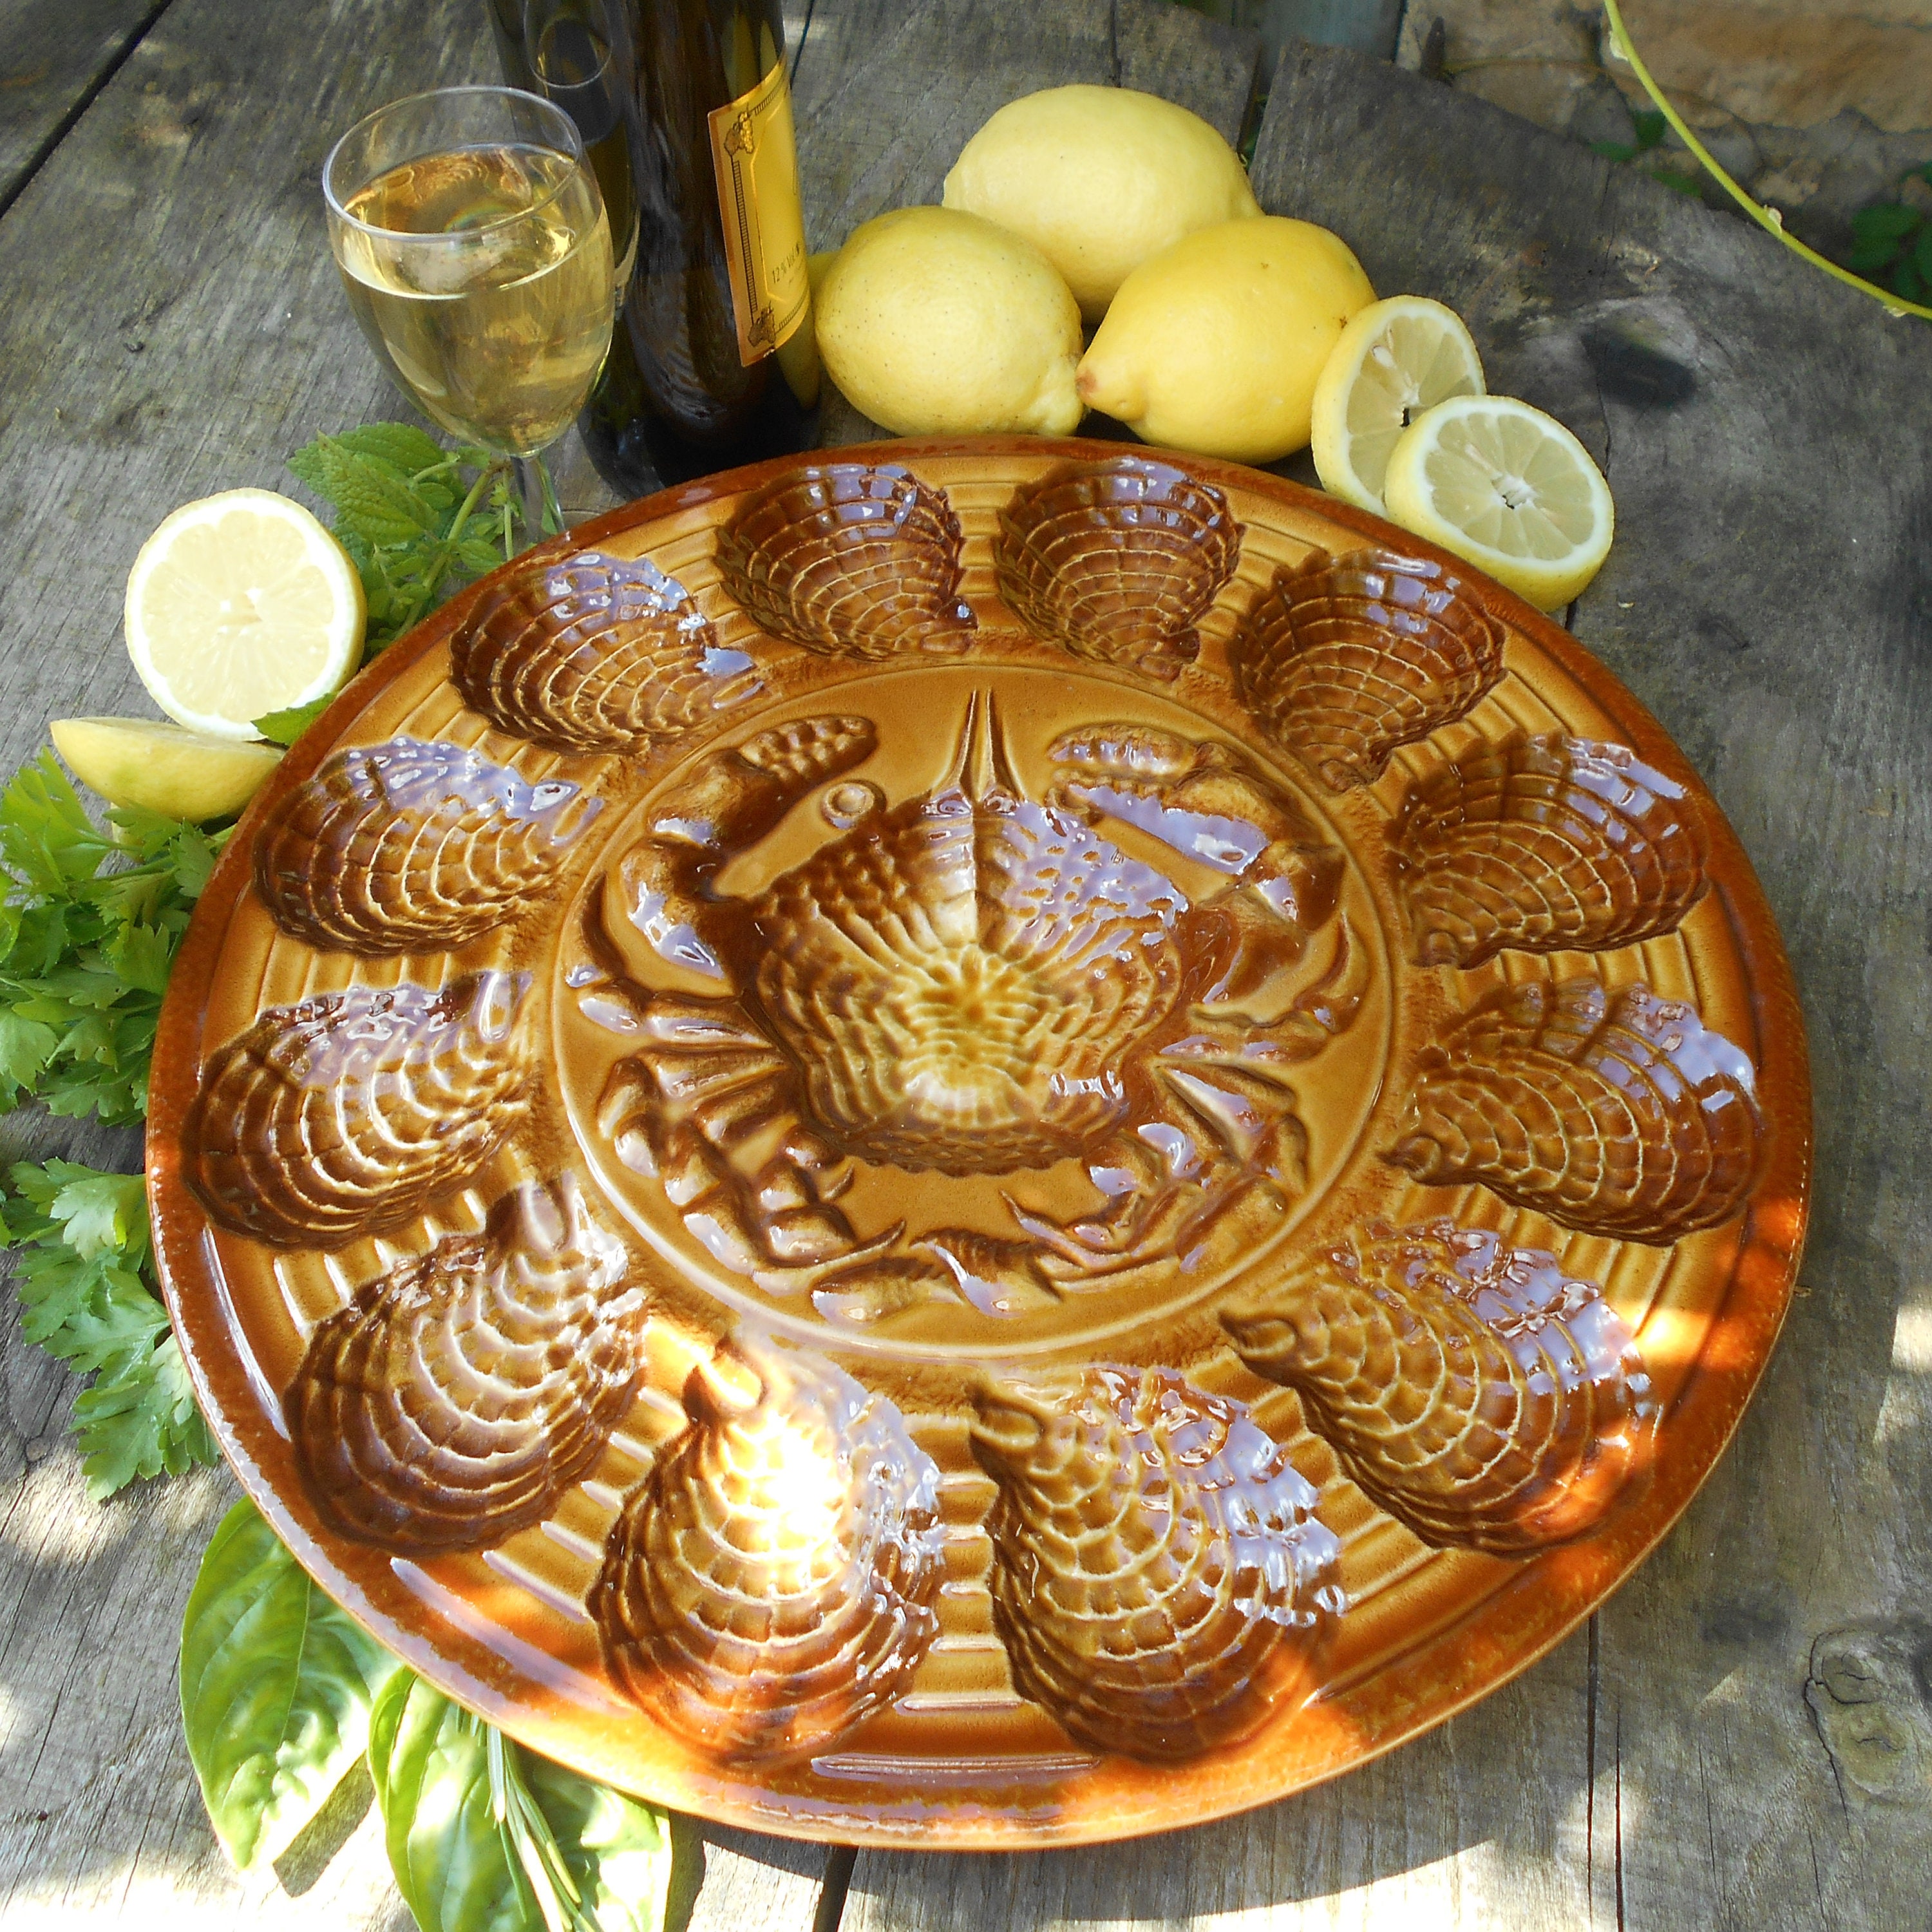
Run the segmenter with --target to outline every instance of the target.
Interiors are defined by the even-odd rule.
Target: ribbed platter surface
[[[1803,1238],[1811,1114],[1802,1029],[1778,936],[1735,836],[1655,722],[1572,640],[1454,559],[1308,490],[1236,467],[1106,444],[896,442],[739,471],[627,508],[506,567],[382,656],[286,760],[222,857],[175,972],[156,1057],[148,1161],[165,1287],[202,1402],[246,1488],[330,1593],[430,1679],[548,1754],[682,1809],[758,1828],[878,1844],[1013,1848],[1171,1828],[1292,1792],[1415,1736],[1523,1669],[1616,1586],[1679,1514],[1727,1441],[1777,1335]]]

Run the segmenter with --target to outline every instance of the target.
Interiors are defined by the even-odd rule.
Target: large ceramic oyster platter
[[[1298,1790],[1416,1734],[1521,1670],[1613,1588],[1675,1518],[1723,1448],[1777,1334],[1802,1234],[1810,1133],[1806,1059],[1786,968],[1749,866],[1711,799],[1642,708],[1568,637],[1454,560],[1309,491],[1232,466],[1094,443],[880,446],[734,473],[626,509],[503,569],[381,658],[290,757],[226,852],[182,954],[157,1052],[148,1167],[169,1300],[203,1402],[246,1487],[329,1592],[430,1679],[545,1753],[675,1807],[766,1830],[930,1846],[1061,1843],[1189,1823]]]

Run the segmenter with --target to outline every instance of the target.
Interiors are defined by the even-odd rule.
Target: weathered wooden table
[[[1595,448],[1617,496],[1618,545],[1570,624],[1649,703],[1711,782],[1762,872],[1804,988],[1818,1096],[1817,1204],[1802,1288],[1769,1375],[1732,1449],[1674,1535],[1585,1631],[1467,1716],[1332,1787],[1214,1827],[1116,1847],[1013,1858],[863,1854],[694,1831],[682,1886],[692,1928],[994,1928],[1054,1926],[1924,1928],[1932,1897],[1932,338],[1806,270],[1761,235],[1448,90],[1351,56],[1300,50],[1274,76],[1254,166],[1263,203],[1336,228],[1382,290],[1435,294],[1466,314],[1497,387],[1556,411]],[[148,710],[118,643],[120,590],[138,542],[175,502],[243,483],[288,487],[283,457],[317,433],[398,412],[342,303],[324,236],[316,178],[332,136],[371,106],[428,86],[494,77],[479,0],[0,0],[0,768],[31,754],[50,715]],[[362,1780],[273,1871],[236,1880],[208,1833],[180,1736],[173,1682],[176,1629],[201,1545],[232,1486],[209,1471],[90,1505],[64,1430],[74,1385],[20,1338],[10,1298],[0,1329],[0,1914],[23,1927],[93,1914],[136,1923],[402,1925]],[[1257,97],[1253,44],[1160,0],[801,0],[790,22],[812,245],[896,202],[931,200],[959,145],[995,106],[1038,86],[1079,78],[1166,92],[1235,136]],[[5,1158],[57,1145],[133,1162],[136,1144],[19,1116],[0,1124]],[[581,466],[568,478],[581,507],[602,500]],[[827,436],[850,440],[865,427],[833,410]]]

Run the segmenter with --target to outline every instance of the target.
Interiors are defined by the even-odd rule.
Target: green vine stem
[[[1786,232],[1779,212],[1761,206],[1723,168],[1693,132],[1661,90],[1642,61],[1624,25],[1616,0],[1603,0],[1616,50],[1627,61],[1640,83],[1691,153],[1751,219],[1806,260],[1834,278],[1879,302],[1893,316],[1914,315],[1932,321],[1932,308],[1912,302],[1880,287],[1830,260]]]

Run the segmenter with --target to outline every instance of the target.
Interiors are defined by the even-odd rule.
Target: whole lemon
[[[1069,434],[1084,412],[1073,381],[1082,349],[1078,308],[1063,279],[1033,244],[971,214],[926,206],[888,212],[855,230],[826,270],[816,304],[817,339],[826,368],[841,391],[860,410],[890,430],[906,434],[1016,431],[1051,435]]]
[[[977,214],[1034,242],[1068,282],[1088,324],[1099,322],[1126,276],[1142,262],[1196,229],[1260,212],[1241,162],[1226,140],[1204,120],[1165,99],[1130,89],[1082,84],[1054,88],[1020,98],[997,111],[968,142],[944,183],[944,206]]]
[[[1310,442],[1313,394],[1324,363],[1352,316],[1376,298],[1366,276],[1350,250],[1333,232],[1300,220],[1264,216],[1198,230],[1143,263],[1123,284],[1078,370],[1078,393],[1089,406],[1126,423],[1148,442],[1248,462],[1272,462]]]

